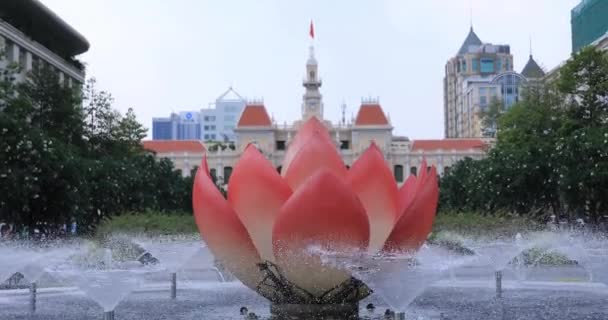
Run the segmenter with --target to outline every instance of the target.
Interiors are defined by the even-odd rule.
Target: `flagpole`
[[[314,38],[315,34],[314,29],[314,24],[312,19],[311,19],[309,28],[310,44],[309,48],[310,54],[310,58],[314,58]]]

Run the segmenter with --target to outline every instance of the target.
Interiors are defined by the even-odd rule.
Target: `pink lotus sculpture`
[[[418,177],[410,176],[399,189],[380,149],[373,143],[350,168],[346,168],[324,125],[314,117],[302,125],[286,152],[281,175],[272,165],[252,144],[247,147],[236,165],[230,180],[226,201],[212,180],[205,157],[196,175],[193,190],[193,205],[195,219],[202,237],[214,255],[244,284],[276,303],[327,303],[328,294],[339,288],[354,284],[354,293],[344,299],[356,302],[366,296],[365,285],[352,278],[348,271],[323,264],[319,257],[307,253],[307,248],[312,244],[331,251],[366,250],[372,253],[416,250],[422,245],[431,230],[438,199],[438,184],[435,166],[427,171],[424,161]]]

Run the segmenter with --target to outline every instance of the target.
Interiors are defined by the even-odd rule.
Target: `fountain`
[[[531,243],[524,243],[522,236],[519,232],[512,241],[503,240],[495,241],[472,247],[472,249],[476,252],[477,260],[472,263],[475,265],[482,266],[487,265],[491,266],[494,272],[495,285],[497,298],[502,298],[503,288],[502,290],[503,271],[507,265],[522,254],[527,248],[531,247]],[[520,263],[517,258],[516,263]],[[524,267],[521,263],[519,266]]]
[[[170,284],[170,298],[173,300],[177,298],[177,273],[180,268],[197,254],[204,247],[199,240],[193,240],[187,237],[157,237],[155,238],[143,238],[137,239],[134,241],[146,250],[146,251],[159,261],[160,265],[164,270],[169,272]]]
[[[302,319],[314,319],[310,315],[314,313],[318,319],[356,317],[359,312],[357,305],[339,302],[349,299],[354,300],[372,292],[377,296],[374,304],[362,309],[361,316],[376,319],[389,308],[387,319],[410,319],[475,318],[477,310],[487,310],[488,302],[478,290],[485,288],[483,275],[490,269],[461,268],[465,266],[487,265],[492,271],[504,269],[509,263],[505,256],[492,264],[487,260],[503,255],[517,256],[515,249],[504,253],[497,252],[514,246],[524,250],[535,248],[551,256],[555,252],[578,261],[579,265],[569,264],[564,267],[544,270],[548,266],[538,265],[537,272],[529,274],[532,280],[520,280],[521,290],[508,299],[496,299],[490,303],[491,313],[504,316],[528,300],[540,305],[547,299],[552,299],[551,307],[535,307],[549,315],[552,309],[575,308],[582,301],[588,301],[596,317],[603,304],[596,304],[608,291],[600,282],[605,283],[608,263],[607,240],[585,234],[534,234],[471,246],[477,249],[477,256],[465,256],[440,246],[423,244],[417,251],[391,252],[340,248],[333,250],[318,242],[307,247],[308,259],[319,258],[321,265],[332,270],[342,270],[351,276],[351,288],[341,287],[322,298],[336,303],[304,304],[307,292],[289,280],[277,263],[261,263],[269,276],[261,292],[273,285],[282,284],[287,286],[275,286],[277,291],[285,290],[279,298],[294,296],[300,298],[292,303],[270,303],[270,316],[285,314]],[[137,302],[131,301],[124,305],[130,315],[139,314],[143,317],[150,317],[159,312],[174,312],[184,305],[193,307],[192,313],[175,315],[176,319],[225,316],[226,319],[267,319],[269,313],[264,311],[268,304],[252,298],[238,283],[227,285],[209,284],[180,288],[184,298],[179,303],[163,304],[157,302],[165,298],[156,285],[140,287],[145,277],[170,270],[162,264],[162,257],[158,254],[159,264],[145,266],[135,260],[136,255],[122,256],[114,246],[98,247],[81,243],[76,245],[66,244],[61,247],[42,248],[12,244],[11,253],[19,252],[23,255],[40,254],[37,259],[15,270],[23,273],[28,280],[37,279],[44,269],[52,276],[77,287],[103,308],[104,319],[113,319],[116,306],[132,291],[137,291]],[[29,295],[30,309],[38,314],[29,318],[62,319],[61,314],[66,313],[68,319],[78,319],[78,315],[70,312],[82,312],[88,308],[78,308],[79,295],[73,295],[70,288],[40,288],[35,281],[30,289],[33,294],[40,289],[44,298],[37,302],[42,306],[36,310],[36,294]],[[211,266],[213,259],[198,242],[158,239],[178,251],[190,251],[190,242],[197,247],[192,259],[185,259],[186,265]],[[10,297],[27,297],[27,291],[21,290],[0,291],[0,318],[16,318],[5,306],[27,304],[28,300]],[[582,267],[586,268],[595,283],[544,281],[548,276],[563,277]],[[439,281],[441,277],[446,276],[456,268],[464,275],[456,281]],[[501,298],[503,289],[515,284],[499,282],[497,296]],[[460,309],[461,300],[453,297],[461,295],[466,299],[467,308]],[[357,285],[360,296],[350,297],[344,294],[352,293]],[[594,318],[587,313],[575,319]],[[569,319],[567,312],[555,319]],[[130,239],[131,243],[139,243],[140,238]],[[60,309],[62,313],[53,315],[54,309]],[[244,305],[248,307],[246,311],[237,309]],[[534,263],[528,255],[526,263]],[[424,292],[430,287],[434,288],[428,294]],[[7,246],[3,246],[3,252],[9,252]],[[470,240],[462,239],[470,246]],[[423,299],[412,302],[422,295]],[[19,312],[17,318],[24,318]],[[27,259],[19,257],[22,262]]]
[[[177,272],[183,272],[185,263],[212,270],[215,258],[247,287],[265,299],[234,293],[243,288],[236,282],[222,288],[234,291],[203,295],[182,289],[181,294],[207,300],[197,306],[215,311],[215,305],[228,302],[229,307],[248,305],[239,310],[241,318],[256,319],[266,314],[256,307],[269,307],[271,317],[297,319],[353,319],[359,317],[359,301],[374,293],[388,305],[387,316],[402,319],[414,311],[412,302],[432,285],[434,289],[446,284],[439,279],[448,274],[453,281],[447,282],[450,289],[462,284],[456,281],[455,269],[466,265],[487,268],[473,276],[487,275],[489,266],[495,274],[496,297],[503,298],[503,270],[511,263],[523,288],[528,272],[527,265],[517,257],[531,247],[562,251],[575,258],[588,270],[591,279],[606,283],[608,258],[605,239],[591,239],[580,236],[530,235],[470,245],[475,254],[472,258],[425,242],[432,226],[438,198],[436,169],[422,170],[418,176],[411,176],[399,189],[377,146],[373,145],[347,170],[338,156],[325,128],[315,117],[303,124],[286,155],[281,176],[262,154],[252,145],[246,148],[231,177],[227,199],[217,190],[204,159],[194,180],[193,200],[194,214],[204,245],[198,239],[183,237],[125,237],[119,246],[110,238],[100,246],[81,243],[43,254],[36,250],[17,246],[0,246],[0,254],[17,258],[0,260],[0,277],[21,270],[33,283],[31,290],[31,309],[35,310],[37,287],[35,281],[45,270],[56,278],[76,286],[103,309],[105,320],[112,320],[118,304],[154,274],[170,272],[172,300],[177,298]],[[143,307],[129,302],[130,308],[139,308],[147,316],[162,309],[177,308],[190,302],[188,298],[159,306],[153,299]],[[23,293],[9,292],[0,295],[0,304],[12,301],[10,295]],[[486,288],[485,277],[480,284],[470,281],[468,288]],[[154,296],[154,292],[145,286],[142,296]],[[376,306],[369,304],[366,312],[373,313]],[[439,305],[449,296],[441,295]],[[201,316],[191,312],[188,319]],[[496,299],[504,310],[503,299]]]
[[[368,251],[373,254],[416,252],[425,241],[432,227],[438,200],[438,178],[435,166],[420,172],[419,176],[410,176],[401,188],[397,188],[394,178],[379,148],[373,143],[347,171],[324,124],[313,116],[300,126],[285,155],[281,173],[251,144],[245,149],[233,171],[228,188],[228,199],[224,198],[215,185],[204,157],[195,178],[193,190],[193,206],[195,219],[202,237],[213,254],[243,283],[270,301],[272,314],[283,317],[317,318],[332,317],[350,318],[358,316],[358,302],[373,292],[347,268],[323,264],[323,256],[312,254],[307,250],[311,244],[325,250],[335,252]],[[429,263],[429,269],[410,266],[411,272],[403,274],[405,281],[409,275],[424,275],[423,279],[434,279],[439,270],[433,269]],[[381,264],[379,273],[391,273],[408,265],[402,259]],[[380,288],[389,281],[378,274],[377,282]],[[403,296],[386,291],[387,296],[395,296],[395,302]],[[428,168],[424,160],[421,168]]]
[[[48,266],[54,265],[69,255],[71,251],[62,243],[63,247],[58,247],[56,243],[46,243],[41,248],[40,244],[35,245],[27,242],[11,242],[11,243],[0,246],[0,257],[10,257],[10,259],[0,259],[0,283],[10,276],[18,272],[26,279],[30,282],[30,303],[29,308],[32,313],[36,311],[37,289],[37,282],[44,273],[43,265]]]
[[[10,259],[4,258],[0,260],[0,282],[3,282],[17,272],[21,271],[26,266],[31,264],[41,258],[43,254],[39,252],[27,247],[24,244],[10,243],[7,245],[0,245],[0,257],[10,257]]]
[[[62,281],[77,287],[104,309],[104,320],[114,320],[114,308],[130,293],[141,285],[145,275],[153,271],[136,261],[118,261],[113,258],[111,249],[101,249],[82,246],[77,254],[70,257],[62,263],[45,269],[49,274]]]
[[[575,259],[587,272],[589,281],[593,282],[595,281],[608,285],[608,242],[604,237],[592,235],[590,236],[579,235],[561,234],[556,240],[552,249]]]

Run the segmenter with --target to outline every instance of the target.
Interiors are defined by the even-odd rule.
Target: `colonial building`
[[[301,105],[301,118],[290,125],[274,123],[262,101],[251,101],[246,104],[235,129],[236,143],[223,145],[203,143],[199,141],[144,141],[145,148],[155,152],[158,157],[167,157],[173,160],[177,168],[181,169],[184,174],[189,174],[190,170],[202,160],[203,153],[206,152],[211,174],[224,184],[228,182],[234,166],[242,152],[249,143],[254,143],[279,171],[287,148],[294,137],[300,125],[311,117],[316,117],[325,124],[342,156],[346,166],[350,166],[369,146],[373,140],[384,153],[387,163],[393,170],[397,182],[401,183],[411,174],[416,174],[423,159],[427,159],[428,165],[436,165],[440,175],[444,173],[456,162],[466,157],[478,159],[483,157],[490,140],[478,139],[411,140],[406,137],[394,136],[392,123],[383,110],[378,99],[363,99],[355,118],[348,122],[342,121],[334,123],[324,117],[324,105],[321,90],[322,82],[319,76],[319,66],[312,47],[305,67],[306,77],[302,84],[304,89]]]
[[[27,73],[33,69],[42,66],[46,66],[56,71],[61,81],[69,86],[73,84],[82,84],[85,79],[85,73],[84,66],[74,57],[85,52],[89,49],[89,44],[84,37],[37,0],[1,0],[0,5],[0,69],[12,65],[18,65],[20,73],[16,77],[16,81],[23,80]]]

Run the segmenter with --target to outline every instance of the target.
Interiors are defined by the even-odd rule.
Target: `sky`
[[[98,87],[111,93],[115,99],[115,107],[123,112],[132,107],[141,122],[150,129],[153,117],[167,116],[172,112],[204,109],[231,86],[241,95],[250,99],[263,99],[268,112],[281,124],[299,119],[308,47],[314,43],[321,78],[325,118],[338,122],[341,117],[341,103],[347,103],[347,119],[355,115],[363,97],[378,97],[385,112],[389,114],[395,134],[417,139],[443,138],[443,79],[445,62],[458,51],[471,26],[484,43],[510,44],[516,71],[520,71],[528,60],[531,42],[533,56],[545,70],[550,70],[569,57],[571,49],[570,10],[581,0],[332,0],[283,1],[276,0],[41,0],[52,10],[86,37],[91,45],[90,50],[79,57],[87,66],[87,76],[96,78]],[[311,19],[315,27],[315,39],[311,40],[308,34]]]

